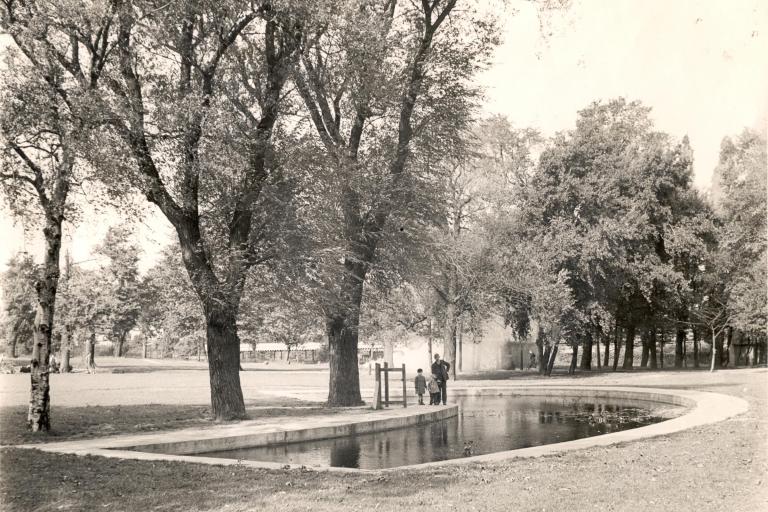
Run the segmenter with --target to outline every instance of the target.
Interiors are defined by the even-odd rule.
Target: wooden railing
[[[390,368],[386,362],[382,365],[376,362],[375,368],[374,409],[382,409],[382,407],[389,407],[390,404],[401,404],[407,408],[407,385],[405,363],[400,368],[394,367]],[[402,385],[402,400],[394,400],[390,399],[389,376],[390,372],[395,372],[400,373]],[[382,380],[383,382],[383,390],[382,387]]]

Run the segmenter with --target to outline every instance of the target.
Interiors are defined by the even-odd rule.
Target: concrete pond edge
[[[719,422],[746,412],[750,406],[742,398],[716,393],[690,390],[611,386],[526,386],[503,385],[453,389],[452,396],[503,396],[516,395],[587,399],[602,398],[641,400],[685,407],[688,411],[677,417],[642,427],[570,441],[421,464],[373,470],[319,466],[304,466],[295,464],[229,459],[199,456],[203,452],[326,439],[404,428],[447,419],[458,414],[458,405],[430,407],[428,411],[417,407],[404,408],[396,407],[380,411],[355,410],[333,416],[288,419],[269,424],[247,421],[232,425],[142,434],[125,435],[94,439],[16,446],[20,448],[37,449],[49,452],[151,461],[172,461],[269,469],[301,469],[347,473],[378,473],[402,470],[434,468],[464,464],[497,462],[519,458],[539,457],[594,447],[612,445],[671,434],[699,426]]]
[[[407,466],[407,469],[417,469],[432,468],[462,464],[499,462],[519,458],[531,458],[561,454],[566,452],[588,448],[613,445],[667,435],[700,426],[720,422],[744,413],[750,408],[747,401],[737,397],[716,393],[691,390],[611,386],[577,386],[559,387],[555,386],[537,387],[489,387],[464,389],[454,392],[454,396],[518,395],[566,398],[604,398],[640,400],[686,407],[689,411],[677,417],[642,427],[569,441],[448,460],[425,463]],[[397,468],[388,468],[378,471],[390,471]]]

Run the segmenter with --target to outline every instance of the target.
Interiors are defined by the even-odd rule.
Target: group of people
[[[415,390],[419,400],[419,405],[424,405],[423,397],[428,390],[430,397],[430,401],[429,405],[446,405],[447,401],[447,381],[449,377],[450,364],[440,358],[439,354],[434,354],[434,361],[431,366],[431,375],[428,382],[420,367],[417,371],[417,375],[415,379]]]

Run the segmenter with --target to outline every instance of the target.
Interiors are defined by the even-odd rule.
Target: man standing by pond
[[[439,354],[435,354],[431,369],[432,374],[436,376],[443,405],[446,405],[447,401],[447,382],[449,375],[450,364],[442,359],[441,361]]]

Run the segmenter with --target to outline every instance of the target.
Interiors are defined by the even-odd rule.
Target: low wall
[[[451,391],[452,396],[537,396],[565,398],[637,400],[668,404],[690,408],[695,406],[697,402],[692,398],[678,394],[673,394],[663,391],[655,392],[651,389],[645,388],[641,391],[623,388],[567,387],[544,386],[540,387],[520,386],[522,387],[506,387],[502,388],[492,387],[457,389]]]
[[[342,437],[359,434],[365,434],[415,426],[433,422],[456,416],[458,412],[458,405],[451,405],[438,407],[419,413],[413,413],[414,409],[388,410],[399,414],[392,417],[373,417],[369,419],[347,422],[317,427],[289,429],[266,432],[257,432],[217,437],[204,437],[182,441],[172,440],[165,442],[139,445],[122,448],[136,451],[177,455],[199,454],[245,448],[285,444]],[[368,416],[374,416],[378,413],[372,413]]]

